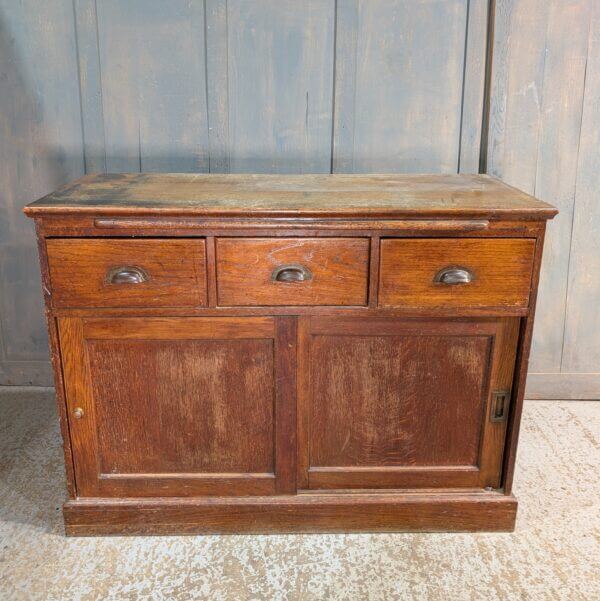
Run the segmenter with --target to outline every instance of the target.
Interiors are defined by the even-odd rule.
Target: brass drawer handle
[[[128,266],[120,266],[109,271],[106,278],[108,283],[113,284],[139,284],[149,280],[148,274],[142,269],[138,267]]]
[[[280,266],[274,269],[271,276],[272,281],[293,283],[294,282],[301,282],[309,280],[312,278],[312,274],[309,269],[301,265],[293,264]]]
[[[474,274],[469,269],[462,267],[446,267],[438,272],[434,278],[433,282],[451,285],[457,285],[471,283],[474,279]]]

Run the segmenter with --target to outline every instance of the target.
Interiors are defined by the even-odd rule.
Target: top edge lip
[[[396,210],[375,209],[366,211],[354,208],[343,210],[277,210],[266,208],[209,210],[191,207],[171,208],[157,208],[138,206],[105,207],[101,206],[52,206],[39,204],[26,206],[23,211],[29,217],[52,215],[99,216],[157,217],[178,216],[182,217],[261,218],[334,218],[357,219],[390,219],[405,218],[420,219],[435,218],[458,219],[469,217],[497,219],[526,219],[535,220],[555,218],[559,211],[550,205],[546,207],[534,207],[527,209],[478,209],[474,208],[464,209],[437,209],[425,210],[421,208]]]

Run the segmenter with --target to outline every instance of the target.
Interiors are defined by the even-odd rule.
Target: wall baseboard
[[[525,394],[525,399],[548,400],[600,400],[600,373],[530,373],[527,378],[527,382]]]
[[[0,385],[15,386],[34,386],[49,387],[54,385],[53,375],[50,362],[48,361],[5,361],[0,363]]]

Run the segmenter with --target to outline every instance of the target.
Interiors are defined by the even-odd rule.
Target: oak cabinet
[[[134,534],[149,533],[508,530],[514,527],[517,504],[511,490],[546,219],[557,213],[553,208],[486,176],[222,176],[125,174],[88,176],[26,207],[26,213],[35,219],[64,448],[69,497],[63,509],[67,534]]]

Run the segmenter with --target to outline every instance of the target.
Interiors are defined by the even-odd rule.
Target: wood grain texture
[[[336,172],[371,170],[440,170],[452,155],[459,171],[469,171],[479,149],[472,146],[481,125],[479,100],[486,0],[430,0],[386,2],[326,1],[309,4],[214,0],[136,1],[52,0],[40,8],[32,2],[3,1],[2,104],[5,119],[0,142],[5,193],[0,208],[0,382],[10,384],[51,384],[31,231],[19,215],[20,206],[84,172],[128,169],[226,172],[232,170],[309,171],[326,171],[324,164]],[[583,103],[594,94],[584,70],[595,62],[588,32],[594,0],[496,0],[489,145],[485,148],[491,173],[560,207],[562,215],[549,231],[532,362],[534,372],[550,374],[542,389],[550,391],[556,374],[595,374],[599,345],[583,324],[598,294],[581,274],[568,286],[569,255],[579,256],[595,237],[576,221],[575,187],[594,188],[593,176],[577,174]],[[438,133],[429,131],[430,122],[446,116]],[[595,216],[596,205],[580,202],[585,211]]]
[[[369,240],[365,238],[295,238],[291,239],[281,238],[218,238],[217,243],[217,280],[219,304],[225,306],[270,305],[365,305],[367,301],[367,290],[369,255]],[[298,265],[309,271],[309,279],[299,282],[281,282],[273,279],[274,270],[283,268],[287,265]]]
[[[208,116],[209,169],[211,173],[226,173],[230,171],[229,118],[229,106],[228,55],[229,48],[228,27],[228,0],[204,0],[205,12],[207,110]]]
[[[57,213],[86,213],[115,216],[135,214],[188,215],[260,217],[270,216],[297,217],[303,216],[402,217],[424,218],[435,217],[530,219],[535,220],[551,218],[557,213],[553,207],[486,175],[373,175],[256,175],[110,174],[86,176],[27,206],[25,212],[29,215]]]
[[[229,0],[225,3],[227,8],[227,55],[230,168],[233,172],[284,173],[326,173],[330,172],[332,115],[334,3],[320,0],[263,0],[259,2],[248,2],[244,0]]]
[[[407,240],[383,239],[381,244],[379,302],[381,306],[410,305],[433,306],[528,306],[530,291],[535,243],[533,239],[511,239],[483,240],[463,239],[445,240],[439,239]],[[455,266],[468,270],[473,274],[473,280],[467,284],[450,285],[435,281],[436,276],[442,269]]]
[[[491,96],[491,114],[488,141],[488,172],[529,193],[533,193],[535,189],[537,154],[546,49],[545,43],[549,8],[552,3],[545,0],[496,0],[496,13],[494,56]]]
[[[77,291],[70,265],[58,253],[62,244],[71,245],[71,254],[104,275],[110,253],[155,260],[159,273],[174,274],[170,260],[194,280],[193,267],[201,266],[203,304],[166,307],[121,299],[122,306],[49,305],[50,316],[58,320],[63,380],[75,479],[73,492],[80,500],[66,507],[66,522],[70,533],[202,531],[206,526],[219,531],[328,531],[332,519],[349,529],[437,529],[443,514],[451,528],[512,528],[515,508],[510,493],[545,221],[555,210],[521,197],[518,206],[490,197],[487,217],[473,215],[449,188],[440,197],[449,214],[432,214],[413,188],[423,186],[429,201],[442,186],[440,177],[390,178],[386,176],[306,178],[204,176],[205,183],[216,182],[209,193],[220,198],[224,180],[237,198],[232,206],[243,214],[186,213],[176,200],[165,210],[125,215],[113,211],[114,198],[95,214],[71,212],[33,213],[41,236],[49,236],[41,247],[47,301],[57,298],[53,289]],[[447,303],[414,286],[446,266],[460,264],[456,257],[468,260],[477,282],[496,274],[473,298]],[[283,179],[294,182],[292,194],[334,194],[331,205],[344,216],[313,216],[297,210],[262,221],[263,213],[253,214],[253,202],[268,194],[274,199],[286,191]],[[378,187],[405,187],[399,198],[406,216],[398,220],[372,214],[367,200],[358,208],[346,197],[353,188],[377,201]],[[414,301],[378,305],[386,278],[405,267]],[[481,198],[502,189],[513,201],[517,192],[485,177],[456,176],[449,178],[467,190],[465,181],[479,181],[492,190],[477,191]],[[514,395],[509,418],[494,419],[494,394],[500,390],[508,399]],[[487,514],[473,518],[472,508],[504,489],[503,502]],[[274,282],[273,270],[299,264],[303,280]],[[150,507],[163,521],[139,524],[139,510]],[[123,189],[132,176],[110,176]],[[166,174],[160,185],[188,179]],[[188,250],[197,246],[203,250],[195,259]],[[74,522],[87,510],[90,521]],[[455,495],[457,504],[438,503]],[[313,286],[298,300],[305,284]]]
[[[153,306],[157,307],[176,306],[202,306],[206,304],[205,240],[108,240],[70,239],[53,239],[47,241],[50,280],[52,285],[52,304],[56,307],[86,307]],[[148,280],[140,283],[111,283],[110,274],[118,268],[141,268]]]
[[[45,194],[84,173],[76,57],[76,45],[72,24],[72,5],[70,1],[52,0],[47,2],[0,0],[0,180],[2,184],[0,199],[0,384],[33,384],[50,386],[52,381],[36,251],[36,242],[32,225],[22,218],[21,208],[34,197]]]
[[[170,500],[166,499],[129,501],[87,500],[69,501],[64,507],[67,535],[181,534],[329,532],[466,531],[513,531],[515,522],[517,505],[515,497],[489,493],[469,493],[440,494],[428,492],[419,494],[339,495],[333,494],[243,498],[218,498],[207,500]]]
[[[598,207],[597,203],[578,202],[579,190],[596,190],[596,167],[584,167],[595,156],[594,117],[584,118],[585,107],[595,106],[594,77],[595,53],[593,12],[597,3],[592,0],[553,0],[549,2],[534,0],[497,0],[489,145],[489,173],[560,208],[560,218],[548,228],[531,360],[531,371],[537,375],[531,381],[528,393],[536,397],[568,390],[569,381],[588,398],[593,375],[598,373],[600,346],[593,332],[600,292],[588,276],[579,277],[577,292],[570,284],[573,270],[587,270],[597,254],[594,231]],[[585,315],[577,327],[568,315]],[[565,373],[565,383],[555,387],[559,373]],[[574,248],[590,248],[582,259]],[[595,115],[597,110],[588,108],[587,115]],[[578,372],[584,378],[576,385]],[[579,223],[577,214],[580,207],[582,211]]]
[[[331,173],[352,173],[354,169],[354,140],[356,120],[356,101],[357,51],[357,43],[359,23],[359,8],[360,0],[337,0],[335,16],[335,48],[334,91],[332,145],[331,150]]]
[[[336,318],[320,319],[314,317],[301,322],[299,344],[301,378],[299,382],[299,480],[306,488],[394,488],[499,486],[506,422],[490,422],[490,391],[511,388],[518,320],[507,321],[439,322]]]
[[[164,328],[171,324],[177,326],[180,319],[147,320],[144,331],[140,331],[136,319],[85,320],[79,319],[60,319],[60,327],[71,432],[74,445],[78,495],[114,497],[148,496],[255,495],[289,492],[295,488],[295,449],[289,416],[295,413],[293,387],[288,388],[293,355],[293,324],[286,317],[281,324],[281,333],[276,335],[274,320],[259,318],[209,320],[187,319],[185,337],[175,327],[168,338]],[[241,322],[249,331],[255,325],[254,336],[231,336]],[[79,407],[83,412],[81,419],[74,419],[74,412]]]
[[[96,3],[99,59],[101,72],[102,110],[108,171],[167,171],[208,172],[208,135],[203,2],[176,0],[165,3],[161,0],[104,0]]]
[[[460,135],[458,165],[458,172],[465,173],[480,173],[480,166],[483,114],[486,107],[486,100],[484,96],[486,62],[488,58],[486,52],[488,28],[488,9],[493,4],[486,0],[469,0],[467,4],[467,15],[462,97]]]
[[[546,50],[538,143],[535,194],[556,206],[560,211],[558,219],[548,228],[540,284],[536,328],[537,333],[533,338],[531,369],[537,372],[558,372],[561,368],[566,310],[570,248],[586,235],[572,239],[578,160],[581,151],[580,143],[586,72],[591,3],[587,1],[550,2],[546,39]]]
[[[106,132],[104,126],[103,95],[101,73],[102,67],[100,62],[97,5],[96,0],[73,0],[74,17],[75,21],[74,26],[77,44],[77,53],[79,84],[79,91],[81,103],[81,119],[83,139],[83,155],[86,173],[107,172]]]
[[[397,465],[420,466],[476,465],[482,418],[482,398],[489,357],[489,340],[484,337],[402,336],[368,336],[369,321],[366,321],[364,335],[315,336],[311,345],[312,392],[311,419],[311,467],[330,466],[392,466]]]
[[[274,473],[273,440],[274,432],[273,345],[271,340],[116,340],[92,340],[87,343],[98,437],[101,473],[110,475],[200,473]]]
[[[72,499],[76,497],[76,488],[72,449],[70,437],[64,378],[57,321],[52,313],[51,304],[51,287],[46,247],[46,240],[40,232],[39,223],[36,223],[36,233],[44,302],[44,312],[48,330],[49,346],[51,362],[54,379],[56,406],[59,422],[62,441],[66,479],[66,486],[69,498]]]
[[[564,351],[561,368],[566,373],[595,374],[596,379],[600,377],[600,317],[598,309],[600,301],[600,204],[598,197],[600,186],[600,160],[598,151],[600,140],[600,118],[598,108],[600,104],[600,6],[595,1],[591,20],[585,95],[584,100],[577,176],[575,203],[568,281],[568,298],[566,308]],[[596,397],[600,399],[600,387],[596,391]]]
[[[353,151],[353,172],[433,172],[456,173],[458,165],[467,11],[467,2],[463,0],[449,0],[432,2],[428,0],[393,0],[384,2],[359,2],[357,26]]]

